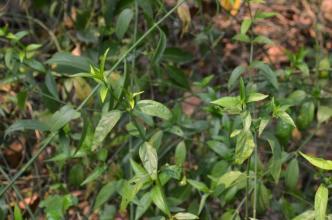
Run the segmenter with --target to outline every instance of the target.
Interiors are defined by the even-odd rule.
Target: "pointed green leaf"
[[[293,220],[314,220],[315,218],[315,214],[314,210],[308,210],[304,212],[297,216],[292,219]]]
[[[261,93],[252,92],[254,93],[250,93],[248,97],[247,102],[255,102],[263,100],[267,98],[269,96]]]
[[[138,101],[137,105],[136,105],[140,111],[141,111],[145,114],[152,116],[158,117],[162,119],[168,120],[172,117],[172,113],[171,112],[167,107],[160,103],[156,101],[152,100],[140,100],[142,101]]]
[[[124,9],[120,14],[118,17],[116,25],[116,29],[115,32],[118,38],[121,39],[123,38],[128,29],[130,23],[134,15],[133,11],[130,9]]]
[[[67,105],[66,105],[61,108],[61,109],[54,113],[48,123],[49,126],[51,131],[56,131],[60,129],[72,120],[77,118],[80,117],[80,113],[72,108],[71,106]]]
[[[328,106],[320,106],[318,107],[317,118],[318,122],[321,123],[328,121],[330,119],[332,115],[332,108]]]
[[[53,55],[50,59],[45,62],[48,64],[57,64],[57,65],[66,67],[71,69],[66,69],[61,72],[64,72],[76,73],[81,72],[89,72],[90,68],[90,65],[94,64],[93,63],[93,61],[85,57],[81,56],[75,56],[67,52],[58,52]]]
[[[279,112],[277,116],[278,117],[283,121],[288,124],[292,125],[293,127],[297,127],[296,126],[293,120],[290,115],[286,112],[282,111],[283,112]]]
[[[286,185],[289,189],[294,190],[296,187],[299,177],[299,168],[298,161],[295,157],[294,159],[292,159],[287,168],[285,175],[285,181]]]
[[[45,131],[49,130],[49,126],[46,124],[42,122],[36,120],[30,119],[32,120],[26,119],[28,120],[18,120],[8,127],[5,132],[5,136],[6,136],[11,133],[16,131],[31,130],[36,130]]]
[[[193,214],[189,213],[178,213],[174,215],[174,218],[177,220],[190,220],[199,219],[199,217]]]
[[[246,70],[245,67],[241,66],[239,66],[235,68],[232,72],[229,79],[228,84],[228,89],[231,90],[234,88],[237,83],[237,82],[241,75]]]
[[[14,211],[14,220],[23,220],[23,218],[21,210],[17,204],[15,204]]]
[[[322,184],[321,184],[318,189],[315,195],[315,205],[314,203],[315,211],[315,220],[325,220],[326,218],[326,214],[328,199],[328,189]]]
[[[250,19],[244,19],[241,24],[240,33],[242,34],[246,34],[249,29],[250,29],[252,22],[252,20]]]
[[[299,153],[309,162],[313,165],[321,169],[326,170],[332,170],[332,162],[331,160],[327,160],[320,158],[315,157],[307,155],[301,152]]]
[[[262,62],[256,61],[257,62],[253,62],[252,67],[253,67],[260,70],[264,77],[277,89],[279,88],[277,77],[274,71],[266,64]]]
[[[205,185],[205,183],[198,181],[190,179],[186,180],[188,181],[188,183],[196,189],[200,191],[205,193],[209,193],[210,192],[209,188]]]
[[[139,151],[139,155],[144,167],[153,180],[156,180],[157,176],[158,168],[158,161],[157,152],[155,148],[148,142],[144,142],[142,146],[140,147]]]
[[[184,141],[181,141],[177,146],[175,152],[175,162],[178,166],[182,167],[185,161],[186,157],[186,147]]]
[[[280,176],[281,172],[282,160],[282,153],[280,144],[277,138],[273,135],[269,133],[263,137],[269,144],[271,148],[272,152],[272,158],[270,159],[269,170],[272,176],[275,181],[275,183],[278,183]]]
[[[113,110],[102,115],[101,119],[100,120],[97,125],[94,135],[93,145],[92,150],[96,150],[100,145],[119,120],[121,117],[122,112],[118,110]]]
[[[100,207],[111,198],[111,197],[116,191],[116,182],[109,182],[101,188],[101,189],[98,193],[95,201],[94,208],[95,209],[99,208]]]
[[[99,90],[99,95],[101,99],[102,103],[104,102],[107,96],[108,91],[108,87],[107,87],[103,85],[102,85]]]
[[[102,175],[107,168],[106,166],[99,166],[101,167],[97,167],[85,180],[81,183],[81,187],[82,186],[90,182],[95,180]]]
[[[151,197],[154,204],[162,211],[168,216],[172,215],[171,214],[169,208],[167,204],[166,199],[162,190],[158,183],[156,186],[154,186],[151,192]]]
[[[268,124],[270,120],[267,118],[261,118],[259,126],[259,131],[258,136],[262,136],[261,135]]]
[[[273,42],[272,40],[267,37],[260,35],[256,37],[253,41],[253,43],[262,44],[272,44]]]
[[[159,63],[163,55],[166,48],[167,40],[165,33],[160,29],[159,28],[160,37],[157,48],[156,47],[155,53],[153,59],[153,63],[156,64],[154,65],[159,64]]]
[[[241,164],[250,157],[255,147],[255,145],[252,133],[248,130],[247,131],[243,130],[237,137],[236,143],[235,156],[235,163],[240,164]]]
[[[135,216],[135,220],[139,220],[148,209],[151,205],[152,201],[151,197],[151,193],[150,192],[146,192],[139,201],[137,206]]]
[[[218,179],[217,184],[218,185],[223,185],[225,188],[226,189],[232,186],[232,184],[238,180],[238,179],[244,175],[246,175],[239,171],[230,171],[224,174]]]

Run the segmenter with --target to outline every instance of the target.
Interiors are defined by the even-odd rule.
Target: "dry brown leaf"
[[[75,48],[71,51],[71,54],[75,56],[80,56],[81,54],[81,49],[79,44],[76,44]]]
[[[321,4],[321,11],[325,19],[329,20],[327,21],[332,21],[332,1],[330,0],[323,0]]]
[[[189,29],[191,22],[191,16],[188,4],[186,3],[184,3],[180,5],[177,10],[178,15],[182,23],[182,36],[185,32],[186,34],[189,30]]]
[[[181,104],[182,111],[188,116],[191,116],[195,111],[197,107],[201,104],[202,100],[197,97],[189,95],[191,94],[189,93],[185,93],[184,96],[186,97]]]
[[[19,164],[22,158],[25,141],[25,139],[23,138],[21,138],[16,140],[12,143],[11,143],[9,147],[4,149],[4,155],[8,163],[11,168],[16,168]]]
[[[22,210],[26,209],[26,205],[27,205],[33,210],[37,207],[40,199],[37,193],[34,193],[34,194],[26,198],[24,198],[24,201],[20,201],[18,204],[18,205]]]
[[[298,130],[300,129],[294,128],[292,131],[292,139],[296,141],[300,141],[302,138],[302,133]]]
[[[271,45],[267,50],[267,56],[264,57],[264,61],[266,62],[270,62],[274,64],[280,63],[282,62],[286,62],[288,59],[285,52],[286,51],[285,48],[280,45]]]

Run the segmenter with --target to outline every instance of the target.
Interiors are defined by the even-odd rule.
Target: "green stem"
[[[253,208],[253,219],[256,219],[257,202],[257,177],[258,161],[258,153],[257,146],[256,133],[254,133],[255,146],[255,150],[254,154],[255,158],[254,165],[254,173],[255,171],[254,180],[254,191]]]
[[[130,78],[130,88],[133,89],[134,78],[136,78],[135,71],[136,52],[136,47],[133,51],[133,55]],[[138,6],[137,0],[135,0],[135,21],[134,28],[133,41],[135,45],[137,38],[138,20],[139,11]],[[130,220],[134,220],[135,216],[134,215],[134,204],[132,203],[130,203]],[[132,157],[132,138],[130,135],[129,142],[129,158],[131,161]],[[130,177],[134,176],[133,175],[133,170],[130,164],[129,168],[130,173]],[[132,117],[130,114],[130,119],[132,119]],[[120,100],[119,101],[120,103]]]
[[[246,182],[246,189],[245,204],[245,220],[247,220],[249,216],[249,179],[250,163],[250,157],[249,160],[247,162],[246,177],[247,175]]]

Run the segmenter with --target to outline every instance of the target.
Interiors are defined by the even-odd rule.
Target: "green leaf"
[[[217,185],[223,185],[225,189],[226,189],[232,186],[232,184],[236,182],[240,177],[244,176],[246,175],[239,171],[229,171],[221,176],[217,181]]]
[[[272,40],[267,37],[260,35],[256,37],[255,38],[253,41],[253,43],[260,44],[272,44],[273,42]]]
[[[270,206],[270,201],[272,196],[270,192],[265,186],[262,182],[258,183],[257,190],[256,189],[257,195],[257,211],[260,213],[262,213],[267,210]],[[252,197],[253,199],[253,196]]]
[[[245,35],[249,29],[251,27],[252,23],[251,19],[244,19],[241,24],[241,26],[240,33]]]
[[[247,159],[250,157],[255,147],[255,145],[252,133],[248,130],[247,131],[243,130],[237,137],[236,143],[235,154],[235,163],[240,164],[241,164]]]
[[[177,165],[171,165],[168,164],[164,165],[162,169],[162,173],[161,174],[165,176],[179,180],[180,180],[181,176],[182,168]]]
[[[47,72],[45,79],[45,83],[48,90],[52,95],[55,98],[59,100],[59,97],[57,92],[56,83],[54,78],[52,74],[48,73]]]
[[[254,18],[257,19],[262,19],[269,18],[273,17],[277,15],[277,13],[273,12],[266,12],[260,11],[256,11]]]
[[[11,133],[16,131],[31,130],[36,130],[45,131],[49,130],[49,129],[48,125],[40,121],[31,119],[32,120],[18,120],[8,127],[5,132],[5,136],[9,135]]]
[[[27,52],[28,51],[33,51],[38,49],[43,46],[40,44],[30,44],[25,48]]]
[[[154,186],[151,192],[151,197],[154,204],[162,211],[168,216],[171,216],[171,214],[168,206],[163,192],[159,184],[155,185],[157,186]]]
[[[254,63],[253,61],[252,67],[253,67],[260,70],[264,77],[277,89],[279,88],[279,86],[276,74],[275,73],[268,65],[264,63],[259,61],[255,61]]]
[[[164,52],[164,54],[163,58],[169,61],[177,63],[186,63],[192,60],[193,60],[193,55],[190,53],[183,50],[179,48],[166,48]]]
[[[146,170],[139,164],[133,160],[130,160],[131,165],[135,174],[139,176],[146,176],[147,174]]]
[[[172,65],[168,66],[167,67],[167,71],[173,83],[178,86],[185,89],[189,90],[190,88],[190,84],[188,80],[188,76],[179,68],[175,66],[170,66]]]
[[[120,14],[118,17],[116,25],[116,29],[115,32],[118,38],[121,39],[123,38],[128,29],[130,23],[133,18],[134,14],[132,10],[130,9],[124,9]]]
[[[233,38],[233,40],[241,42],[250,43],[250,37],[248,35],[240,33],[241,34],[236,34]]]
[[[14,220],[23,220],[22,212],[21,211],[18,205],[16,204],[15,203],[14,212]]]
[[[178,213],[174,215],[174,218],[178,220],[190,220],[199,219],[199,217],[193,214],[189,213]]]
[[[235,106],[241,105],[241,101],[239,96],[235,96],[237,97],[224,97],[211,102],[212,103],[220,106],[226,108],[231,108]]]
[[[46,208],[45,209],[46,215],[46,219],[57,220],[65,219],[64,218],[64,216],[67,210],[72,206],[77,204],[77,198],[69,194],[63,196],[59,195],[49,196],[44,200],[40,203],[40,207]]]
[[[100,73],[103,78],[104,78],[105,65],[106,61],[110,48],[106,49],[106,50],[101,58],[99,68]]]
[[[144,183],[145,182],[140,182],[136,184],[132,184],[127,181],[124,181],[122,185],[121,183],[121,189],[120,193],[122,197],[122,198],[120,206],[120,210],[121,212],[125,211],[126,207],[127,207],[128,203],[134,200],[137,193],[142,187]]]
[[[81,186],[82,186],[97,179],[99,177],[106,171],[107,167],[105,166],[100,166],[96,168],[95,169],[81,184]]]
[[[302,64],[298,64],[297,67],[303,74],[305,76],[309,76],[310,72],[308,65],[305,63],[300,63]]]
[[[97,125],[94,135],[93,144],[92,150],[96,150],[100,145],[109,133],[117,123],[121,117],[122,113],[121,111],[117,110],[113,110],[102,115],[101,119],[100,120]]]
[[[205,193],[209,193],[210,192],[209,188],[205,185],[205,183],[198,181],[190,179],[188,179],[187,182],[196,189],[200,191]]]
[[[107,87],[103,85],[102,85],[99,90],[99,95],[101,99],[102,103],[104,102],[107,96],[108,92],[108,87]]]
[[[269,133],[263,137],[269,144],[271,148],[272,152],[272,157],[270,161],[269,167],[269,171],[274,179],[276,184],[278,183],[280,177],[282,162],[282,156],[281,147],[279,142],[277,138],[273,135]]]
[[[293,220],[314,220],[315,218],[315,214],[314,210],[308,210],[304,212],[297,216],[292,219]]]
[[[101,189],[98,193],[95,201],[94,208],[95,209],[99,208],[100,207],[106,202],[109,200],[116,190],[116,182],[109,182],[101,188]]]
[[[237,82],[242,73],[246,70],[246,68],[242,66],[239,66],[235,68],[232,72],[228,81],[228,89],[231,90],[235,87],[236,84],[237,86]]]
[[[139,155],[144,167],[153,180],[156,180],[157,176],[158,168],[158,158],[156,149],[148,142],[144,142],[142,146],[140,147],[139,151]]]
[[[74,56],[67,52],[57,52],[59,53],[55,53],[50,59],[45,62],[48,64],[54,64],[65,67],[70,68],[70,71],[63,71],[66,72],[76,73],[81,72],[89,72],[90,70],[90,65],[94,64],[93,63],[92,60],[82,56]]]
[[[20,110],[24,110],[27,97],[28,94],[27,91],[23,90],[19,92],[19,94],[18,92],[16,97],[17,99],[17,106],[18,106]]]
[[[293,127],[297,127],[296,126],[293,120],[290,115],[286,112],[284,111],[282,111],[278,113],[277,116],[278,117],[284,122],[293,126]]]
[[[54,132],[60,129],[66,125],[69,122],[74,119],[76,119],[80,117],[80,113],[72,108],[70,105],[66,105],[62,107],[62,108],[55,112],[47,123],[50,129],[50,131]]]
[[[287,103],[285,104],[294,105],[301,103],[306,97],[306,92],[302,90],[297,90],[293,92],[287,97]]]
[[[261,118],[259,126],[259,129],[258,136],[262,136],[261,135],[265,129],[268,124],[270,120],[267,118]]]
[[[159,130],[154,134],[153,135],[149,140],[149,142],[157,151],[160,148],[163,136],[163,131],[161,130]]]
[[[236,114],[240,113],[242,110],[242,102],[239,96],[235,96],[237,97],[224,97],[211,102],[213,104],[215,104],[219,106],[224,108],[227,112],[231,113]]]
[[[165,120],[169,120],[172,116],[172,114],[170,110],[167,107],[160,103],[156,101],[152,100],[140,100],[142,101],[138,101],[136,106],[137,106],[139,110],[148,115],[158,117]]]
[[[318,108],[317,115],[317,119],[319,123],[322,123],[327,121],[331,118],[332,114],[332,108],[328,106],[319,106]]]
[[[299,177],[299,169],[298,160],[295,158],[291,160],[291,161],[288,165],[285,175],[285,183],[288,188],[292,190],[295,190]]]
[[[315,157],[307,155],[301,152],[299,152],[305,159],[313,165],[321,169],[326,170],[332,170],[332,162],[331,160],[327,160],[320,158]]]
[[[229,149],[226,144],[218,141],[212,140],[210,141],[207,142],[207,143],[210,149],[211,149],[221,157],[225,158],[226,157],[230,155],[231,153],[230,147]]]
[[[182,167],[185,161],[186,157],[186,146],[184,142],[185,141],[181,141],[177,146],[175,152],[175,161],[176,165],[177,165],[181,167]]]
[[[145,193],[139,201],[137,206],[135,216],[135,220],[139,220],[142,216],[148,209],[151,205],[152,201],[151,197],[151,193],[150,192],[146,192],[148,193]]]
[[[326,218],[326,212],[328,200],[328,189],[322,184],[321,184],[318,189],[315,195],[315,205],[314,203],[315,211],[315,220],[325,220]]]
[[[248,97],[247,102],[255,102],[263,100],[269,96],[261,93],[252,92],[254,93],[250,93]]]
[[[159,63],[163,56],[164,52],[166,48],[167,40],[165,33],[160,29],[159,28],[160,37],[157,48],[156,48],[153,58],[153,62],[155,65],[159,64]]]

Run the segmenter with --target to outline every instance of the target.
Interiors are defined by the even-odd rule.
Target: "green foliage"
[[[251,3],[263,4],[263,1],[248,0],[240,6],[241,13],[235,15],[230,9],[237,1],[191,1],[181,0],[171,7],[165,7],[164,1],[142,0],[106,0],[101,2],[83,1],[73,4],[60,2],[48,3],[39,1],[31,2],[41,13],[40,17],[35,13],[20,16],[27,19],[11,25],[6,24],[0,30],[0,38],[4,45],[0,50],[0,69],[4,74],[0,76],[0,116],[2,121],[0,143],[3,157],[19,154],[11,145],[15,139],[25,148],[16,167],[10,167],[17,157],[8,162],[4,157],[4,172],[9,173],[9,183],[0,188],[0,220],[8,218],[20,220],[29,214],[31,219],[44,216],[48,219],[94,218],[107,219],[170,219],[174,220],[195,219],[265,219],[277,212],[279,219],[329,219],[328,191],[331,186],[332,161],[303,153],[313,137],[319,137],[320,132],[328,123],[332,115],[330,83],[330,58],[328,53],[319,50],[320,42],[312,48],[302,48],[294,52],[287,51],[288,63],[277,65],[259,59],[273,42],[269,37],[258,34],[257,27],[278,14],[251,8]],[[16,192],[17,182],[23,176],[28,177],[37,175],[36,182],[41,186],[39,207],[31,213],[15,204],[25,190]],[[229,13],[236,17],[238,33],[216,28],[206,17],[206,10],[216,7],[216,13]],[[224,49],[234,46],[249,57],[246,61],[238,53],[234,62],[225,62]],[[39,19],[45,17],[55,22],[56,29],[50,29]],[[180,27],[185,16],[193,33],[186,33]],[[24,24],[32,30],[11,32]],[[306,161],[319,169],[307,169]],[[82,210],[88,203],[89,213]],[[18,195],[13,200],[12,188]],[[32,25],[42,26],[42,32]],[[311,190],[319,185],[316,194]],[[60,10],[61,16],[54,16]]]

